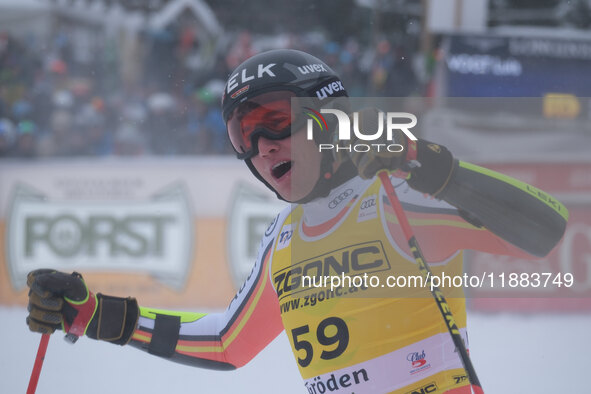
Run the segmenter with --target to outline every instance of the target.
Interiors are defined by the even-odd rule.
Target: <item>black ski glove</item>
[[[101,294],[94,295],[87,287],[81,275],[77,273],[68,274],[51,269],[39,269],[29,273],[27,277],[27,284],[30,288],[27,323],[31,331],[43,333],[53,333],[56,329],[61,328],[67,333],[66,337],[73,342],[79,337],[86,334],[90,338],[103,340],[122,345],[128,342],[135,328],[139,314],[138,302],[133,298],[122,298],[106,296]]]
[[[456,163],[450,151],[443,146],[422,139],[410,140],[401,130],[397,129],[392,131],[393,141],[386,139],[386,132],[382,133],[382,138],[369,142],[358,139],[353,131],[351,135],[351,146],[362,144],[372,149],[362,149],[346,151],[350,159],[357,168],[359,175],[365,179],[371,179],[381,170],[385,169],[392,172],[394,176],[406,178],[409,185],[414,189],[421,192],[436,196],[443,190],[448,183],[453,173]],[[377,131],[378,110],[374,108],[367,108],[359,112],[359,128],[368,132]]]
[[[407,155],[409,147],[409,141],[401,130],[393,130],[393,140],[387,140],[385,131],[382,133],[382,137],[377,140],[367,141],[359,139],[355,133],[351,130],[350,152],[346,151],[350,159],[357,168],[359,175],[365,179],[370,179],[374,177],[379,170],[386,169],[392,171],[401,169],[407,160]],[[378,130],[378,110],[374,108],[367,108],[358,112],[359,119],[358,120],[359,129],[370,133]],[[355,123],[351,118],[351,126]]]

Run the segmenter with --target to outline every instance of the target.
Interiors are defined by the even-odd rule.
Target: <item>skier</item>
[[[546,256],[562,238],[569,214],[563,205],[549,195],[525,183],[457,159],[444,146],[419,139],[414,141],[399,131],[394,133],[396,142],[404,148],[399,152],[375,151],[335,155],[333,151],[318,151],[319,143],[335,142],[334,123],[308,140],[306,119],[292,110],[292,105],[318,110],[319,105],[347,111],[340,103],[348,95],[339,77],[320,59],[296,50],[275,50],[255,55],[238,66],[228,79],[222,105],[228,134],[237,155],[260,181],[291,205],[276,217],[264,234],[252,272],[224,312],[207,314],[158,310],[138,305],[134,298],[122,298],[92,293],[79,273],[68,274],[50,269],[32,271],[26,279],[30,290],[28,325],[33,332],[50,333],[62,327],[72,339],[81,336],[134,347],[179,363],[220,370],[230,370],[243,366],[285,329],[308,393],[469,392],[469,383],[442,316],[427,287],[412,286],[402,289],[345,283],[332,288],[306,284],[306,279],[352,278],[373,275],[383,284],[387,277],[416,275],[417,267],[376,172],[385,169],[396,173],[389,178],[403,204],[434,275],[463,275],[462,250],[469,249],[529,258]],[[461,288],[443,289],[463,340],[467,345],[465,300]]]

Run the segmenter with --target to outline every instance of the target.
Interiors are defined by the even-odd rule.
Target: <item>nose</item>
[[[263,157],[267,156],[272,153],[277,152],[280,148],[278,141],[269,139],[265,137],[261,136],[258,140],[257,145],[258,143],[258,148],[259,154]]]

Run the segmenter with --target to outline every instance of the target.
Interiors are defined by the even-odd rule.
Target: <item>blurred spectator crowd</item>
[[[63,30],[55,34],[41,50],[38,42],[18,39],[6,33],[0,33],[0,157],[49,157],[229,154],[233,152],[227,140],[219,106],[226,76],[241,62],[257,52],[278,47],[286,47],[304,50],[319,57],[340,74],[351,96],[403,96],[423,94],[426,83],[422,66],[425,62],[403,44],[385,38],[377,40],[371,48],[364,48],[354,37],[346,37],[340,42],[326,40],[320,33],[310,33],[277,37],[253,37],[247,32],[234,33],[225,48],[214,52],[213,66],[196,71],[187,66],[187,51],[194,43],[189,32],[174,35],[158,34],[145,35],[138,83],[129,83],[124,78],[117,46],[107,43],[91,54],[92,58],[85,66],[77,62],[71,48],[71,33]]]

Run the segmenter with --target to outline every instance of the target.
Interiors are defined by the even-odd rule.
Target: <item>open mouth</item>
[[[290,161],[283,161],[276,164],[272,167],[271,172],[272,176],[276,179],[278,179],[285,175],[291,168],[292,166],[292,162]]]

